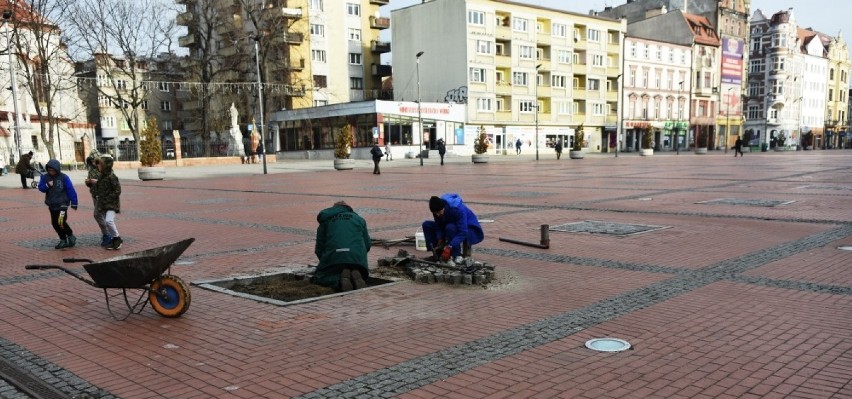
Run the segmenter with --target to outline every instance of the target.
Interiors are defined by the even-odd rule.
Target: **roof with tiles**
[[[720,46],[721,42],[715,30],[709,20],[705,17],[693,14],[683,13],[683,15],[690,27],[695,37],[695,43],[710,46]]]

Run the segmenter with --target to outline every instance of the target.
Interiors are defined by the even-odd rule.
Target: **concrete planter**
[[[695,154],[703,155],[707,154],[708,151],[707,148],[698,148],[694,149],[694,151]]]
[[[143,167],[138,167],[138,178],[143,181],[154,180],[164,180],[165,176],[165,167],[161,166]]]
[[[582,150],[570,150],[569,153],[569,158],[572,159],[583,159],[584,157],[584,151]]]
[[[337,170],[350,170],[354,169],[355,160],[351,159],[343,159],[335,158],[334,161],[334,168]]]
[[[472,157],[472,162],[476,164],[477,163],[487,163],[489,160],[489,156],[486,154],[473,154]]]
[[[641,149],[640,151],[640,155],[643,156],[651,156],[654,154],[654,150],[652,149]]]

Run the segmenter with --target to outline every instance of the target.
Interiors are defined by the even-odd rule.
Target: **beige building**
[[[835,38],[821,33],[815,32],[823,43],[827,50],[825,55],[828,60],[828,74],[827,78],[828,88],[826,95],[826,101],[825,143],[823,148],[843,148],[845,144],[849,128],[847,111],[849,104],[848,94],[850,69],[852,69],[852,61],[850,61],[849,49],[840,32]]]
[[[392,12],[393,28],[394,99],[468,104],[463,137],[444,125],[424,121],[422,141],[430,148],[440,138],[449,145],[471,148],[478,128],[484,125],[497,150],[509,148],[520,138],[523,152],[546,150],[560,140],[569,145],[577,128],[583,125],[588,151],[604,152],[615,146],[617,129],[618,95],[618,80],[621,73],[621,49],[627,22],[500,0],[431,0]]]

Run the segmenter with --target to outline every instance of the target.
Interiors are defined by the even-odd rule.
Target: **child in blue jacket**
[[[61,166],[58,160],[52,159],[47,162],[46,169],[47,173],[43,174],[40,178],[38,189],[45,194],[45,203],[48,207],[50,212],[52,226],[60,238],[60,242],[54,248],[61,249],[75,246],[76,239],[71,228],[67,222],[67,211],[69,207],[76,210],[78,206],[78,197],[71,181],[70,177],[61,172]]]

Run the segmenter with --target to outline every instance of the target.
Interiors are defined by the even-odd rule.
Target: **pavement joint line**
[[[305,394],[297,398],[337,398],[348,392],[366,390],[370,397],[379,397],[389,393],[399,395],[475,368],[569,336],[596,325],[654,305],[716,282],[730,280],[745,271],[757,268],[781,258],[821,247],[832,241],[849,236],[852,231],[852,226],[843,226],[836,229],[815,234],[793,242],[778,245],[714,264],[696,271],[683,271],[672,278],[605,299],[578,309],[546,318],[412,359]],[[374,382],[407,382],[416,377],[415,381],[391,390],[384,389]],[[792,288],[796,282],[787,283],[769,279],[757,279],[762,285],[781,284],[783,288]],[[832,288],[824,285],[803,283],[803,286],[818,288],[815,292]],[[749,279],[736,280],[745,282]]]

